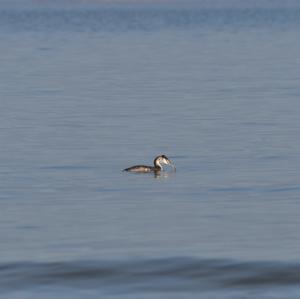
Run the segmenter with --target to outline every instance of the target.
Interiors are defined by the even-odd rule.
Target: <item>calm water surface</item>
[[[11,6],[0,4],[0,284],[1,298],[106,298],[110,297],[145,298],[300,298],[300,174],[299,142],[300,115],[300,9],[205,9],[200,7],[118,6],[73,6],[42,7],[37,4],[28,6]],[[151,164],[154,156],[165,153],[176,165],[178,171],[157,176],[122,173],[121,169],[138,163]]]

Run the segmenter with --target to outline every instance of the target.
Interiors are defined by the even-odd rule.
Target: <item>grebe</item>
[[[164,155],[160,155],[155,158],[153,164],[154,162],[154,168],[153,166],[137,165],[124,169],[123,171],[133,172],[140,173],[144,173],[155,172],[155,173],[159,172],[163,170],[162,164],[169,165],[171,165],[174,171],[176,171],[176,169],[173,163]]]

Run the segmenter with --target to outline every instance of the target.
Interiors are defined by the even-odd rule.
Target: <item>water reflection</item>
[[[161,171],[163,172],[154,172],[154,177],[158,179],[166,179],[170,177],[175,175],[175,171],[171,172],[167,172]]]

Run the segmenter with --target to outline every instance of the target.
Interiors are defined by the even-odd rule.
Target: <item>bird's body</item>
[[[171,165],[175,171],[176,169],[172,162],[164,155],[159,155],[161,156],[157,156],[154,160],[154,166],[138,165],[133,166],[125,169],[123,171],[133,172],[140,173],[147,173],[152,172],[156,173],[162,171],[163,169],[162,165],[164,164],[167,165]]]

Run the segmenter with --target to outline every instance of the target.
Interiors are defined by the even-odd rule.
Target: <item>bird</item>
[[[133,166],[125,169],[123,169],[123,171],[139,173],[147,173],[152,172],[157,173],[164,170],[162,165],[169,165],[174,169],[172,170],[176,171],[176,169],[174,165],[168,157],[164,155],[160,155],[156,157],[153,162],[154,166],[138,165]]]

